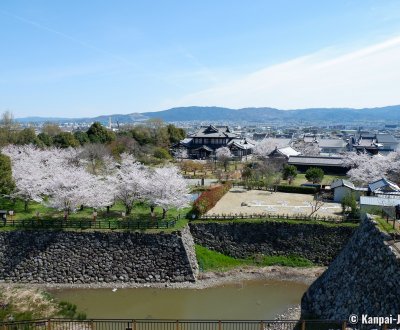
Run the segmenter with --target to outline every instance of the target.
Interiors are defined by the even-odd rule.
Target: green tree
[[[313,167],[311,168],[310,168],[306,171],[305,176],[308,181],[310,181],[315,184],[316,183],[320,183],[323,179],[324,175],[324,171],[321,168]]]
[[[79,143],[82,147],[85,144],[90,142],[90,140],[87,133],[83,131],[75,131],[73,134],[75,138]]]
[[[151,135],[150,128],[146,127],[142,125],[138,125],[131,129],[130,132],[131,136],[141,145],[150,144],[154,144],[154,140]]]
[[[17,122],[15,122],[13,114],[9,111],[5,111],[2,115],[1,117],[0,124],[1,128],[0,129],[0,143],[1,145],[5,145],[11,143],[15,143],[16,137],[16,133],[18,126],[19,126]]]
[[[79,146],[79,142],[77,141],[72,133],[68,132],[63,132],[57,135],[53,138],[53,142],[55,146],[60,148],[77,147]]]
[[[172,158],[168,151],[165,149],[161,147],[156,147],[154,150],[153,156],[156,158],[161,159],[170,159]]]
[[[347,214],[353,218],[358,218],[359,216],[359,210],[355,196],[353,193],[347,193],[343,198],[341,202],[342,210],[343,214]]]
[[[49,147],[53,145],[53,138],[49,134],[42,132],[43,133],[39,133],[37,137],[44,145],[49,146]]]
[[[98,122],[94,122],[90,127],[87,132],[89,139],[92,143],[107,143],[113,141],[115,138],[115,134],[111,131],[106,128]]]
[[[296,166],[292,165],[285,165],[282,171],[282,176],[284,180],[288,180],[289,182],[289,184],[291,184],[293,180],[294,180],[298,173],[297,170]]]
[[[184,139],[186,135],[186,133],[184,129],[176,127],[176,126],[172,124],[168,124],[170,125],[167,125],[167,130],[170,144],[174,144]]]
[[[113,141],[109,144],[109,148],[112,154],[116,157],[123,153],[129,153],[135,155],[137,152],[139,148],[137,141],[128,135],[120,134],[119,133],[114,141]]]
[[[58,124],[49,123],[45,123],[42,128],[42,132],[50,136],[51,137],[53,137],[61,133],[62,131]]]
[[[3,154],[0,154],[0,174],[1,172],[0,179],[0,194],[4,195],[8,195],[14,190],[15,186],[15,184],[12,178],[12,170],[11,161],[9,157]]]
[[[16,143],[21,145],[32,144],[40,145],[42,144],[40,140],[40,139],[37,138],[35,131],[33,128],[30,127],[28,128],[23,129],[17,133],[16,139]]]

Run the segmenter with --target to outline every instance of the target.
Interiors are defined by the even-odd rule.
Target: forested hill
[[[354,109],[350,108],[323,108],[288,110],[281,110],[273,108],[254,108],[232,109],[220,107],[197,107],[197,106],[173,108],[164,111],[140,113],[102,115],[102,116],[87,118],[54,118],[34,117],[18,118],[17,121],[22,122],[64,122],[68,121],[81,122],[91,122],[95,121],[108,122],[110,116],[113,122],[126,123],[146,120],[152,118],[158,118],[168,122],[187,121],[202,121],[213,122],[220,121],[243,122],[266,122],[277,121],[334,122],[349,123],[357,121],[385,121],[387,122],[400,121],[400,105],[377,108]]]

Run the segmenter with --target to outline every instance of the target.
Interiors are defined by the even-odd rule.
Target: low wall
[[[340,226],[333,226],[314,224],[295,223],[266,221],[261,223],[238,222],[224,223],[209,222],[199,223],[190,223],[190,229],[196,243],[230,256],[237,258],[246,258],[256,254],[275,255],[289,255],[293,254],[304,257],[317,264],[323,265],[327,265],[336,257],[352,235],[355,229],[354,227]]]
[[[196,273],[196,262],[193,248],[190,244],[190,233],[188,229],[182,233],[163,234],[80,232],[32,231],[22,231],[0,232],[0,280],[8,282],[35,283],[110,283],[135,282],[141,283],[150,282],[173,282],[194,281]]]
[[[371,316],[388,316],[393,315],[396,319],[400,309],[400,261],[399,254],[388,243],[391,238],[379,230],[372,219],[365,217],[358,229],[340,254],[329,267],[311,286],[302,299],[302,318],[335,319],[347,320],[350,314],[356,314],[361,319],[361,314],[367,314]]]

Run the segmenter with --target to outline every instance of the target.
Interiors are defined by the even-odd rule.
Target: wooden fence
[[[81,229],[79,230],[87,229],[107,229],[111,230],[120,229],[132,230],[155,229],[166,229],[175,227],[178,218],[171,220],[159,220],[155,219],[143,220],[109,220],[99,219],[95,221],[88,219],[70,219],[66,220],[62,219],[33,219],[0,221],[0,227],[8,227],[26,229]]]

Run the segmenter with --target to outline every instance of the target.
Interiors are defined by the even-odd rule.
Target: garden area
[[[163,220],[163,211],[161,207],[155,207],[152,214],[149,206],[142,202],[135,203],[130,214],[126,216],[125,207],[122,203],[117,202],[108,209],[106,208],[95,211],[92,208],[86,207],[79,208],[68,215],[68,219],[65,219],[64,211],[48,207],[40,203],[34,202],[30,202],[28,210],[25,210],[25,205],[24,201],[18,199],[14,201],[9,199],[2,198],[0,201],[0,210],[7,211],[7,222],[0,221],[0,230],[16,228],[50,228],[91,229],[138,229],[142,230],[149,229],[179,229],[184,227],[187,222],[185,215],[190,209],[189,207],[181,209],[170,209]],[[9,211],[13,211],[13,215],[10,215]]]
[[[149,167],[137,161],[132,155],[124,153],[117,158],[104,155],[96,162],[79,149],[42,149],[32,146],[10,146],[2,150],[4,154],[0,160],[4,171],[0,203],[0,226],[14,228],[124,229],[133,230],[156,229],[170,229],[183,224],[187,209],[191,204],[191,196],[189,186],[176,167],[170,166]]]

